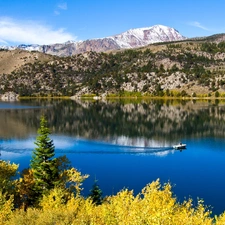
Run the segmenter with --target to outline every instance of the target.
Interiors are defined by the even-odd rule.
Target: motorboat
[[[178,144],[173,146],[173,148],[177,150],[186,149],[186,144],[180,143]]]

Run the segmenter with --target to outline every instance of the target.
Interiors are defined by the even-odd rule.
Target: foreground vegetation
[[[12,211],[12,200],[10,199],[3,204],[1,204],[1,212],[0,214],[1,224],[18,225],[27,224],[31,225],[38,224],[79,224],[77,225],[88,224],[104,225],[111,224],[131,225],[156,224],[165,224],[178,225],[182,224],[199,225],[205,225],[214,224],[221,225],[225,223],[225,214],[211,219],[210,212],[205,210],[205,208],[201,201],[199,202],[197,207],[193,207],[191,199],[179,204],[173,196],[170,185],[166,184],[161,188],[158,180],[146,186],[139,195],[134,196],[132,191],[126,190],[122,190],[114,196],[110,196],[105,198],[103,203],[99,205],[93,203],[91,198],[85,198],[79,195],[75,196],[71,194],[66,200],[64,190],[57,188],[52,189],[48,194],[44,195],[36,207],[30,207],[25,211],[23,208]]]
[[[20,177],[16,178],[18,166],[4,161],[0,161],[0,225],[35,225],[76,224],[80,225],[85,224],[98,225],[117,224],[126,225],[161,224],[175,225],[186,224],[193,225],[197,224],[208,225],[215,224],[220,225],[225,224],[225,213],[217,217],[212,218],[210,210],[204,205],[200,199],[196,207],[190,199],[183,202],[178,202],[172,191],[171,185],[168,183],[161,185],[159,179],[145,186],[139,195],[134,195],[133,191],[125,189],[120,191],[116,195],[108,196],[103,199],[101,197],[101,191],[95,182],[90,197],[85,197],[81,195],[82,183],[88,176],[82,174],[70,165],[66,157],[54,158],[54,145],[52,141],[49,137],[49,131],[46,120],[42,117],[35,144],[38,146],[34,149],[30,166],[27,170],[23,171]]]

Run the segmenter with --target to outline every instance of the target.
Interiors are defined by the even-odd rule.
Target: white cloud
[[[67,4],[68,3],[64,2],[59,4],[58,3],[57,8],[54,12],[55,15],[60,15],[60,11],[63,10],[67,10],[68,6],[67,8]]]
[[[69,40],[74,40],[77,38],[71,34],[67,32],[62,28],[55,30],[50,27],[40,23],[36,21],[21,21],[15,20],[11,18],[1,18],[0,16],[0,41],[1,43],[34,44],[46,44],[61,43],[65,42]]]
[[[202,25],[200,25],[202,24],[196,21],[195,21],[193,22],[187,23],[190,25],[204,30],[208,31],[210,30],[206,27]]]
[[[60,15],[60,12],[57,10],[55,10],[54,13],[56,15]]]
[[[58,8],[63,10],[67,10],[67,3],[65,1],[64,3],[58,4]]]

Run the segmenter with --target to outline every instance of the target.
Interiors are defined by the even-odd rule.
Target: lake
[[[55,145],[56,156],[67,155],[73,165],[84,174],[91,175],[84,183],[84,196],[88,194],[96,178],[104,195],[116,194],[120,190],[124,188],[133,189],[136,194],[149,183],[159,178],[162,184],[169,181],[172,185],[174,194],[179,201],[192,197],[195,203],[198,198],[203,198],[206,205],[212,206],[213,213],[220,214],[225,210],[225,176],[225,102],[219,101],[182,101],[142,100],[98,101],[46,100],[24,100],[19,102],[11,103],[0,102],[0,141],[1,159],[8,160],[20,164],[19,170],[29,167],[32,151],[34,147],[34,142],[39,124],[40,115],[45,115],[52,133],[51,137]],[[187,143],[187,149],[182,151],[174,150],[172,146],[180,142]]]

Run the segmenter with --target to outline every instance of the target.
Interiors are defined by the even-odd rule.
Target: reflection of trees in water
[[[0,138],[24,138],[31,133],[36,132],[28,121],[27,120],[28,123],[25,122],[27,121],[24,121],[25,118],[26,120],[26,115],[30,114],[30,110],[29,112],[26,110],[0,110],[0,125],[1,123],[0,130]],[[29,117],[27,117],[28,120],[29,120]]]
[[[25,132],[29,132],[37,129],[39,122],[40,115],[44,113],[47,119],[53,133],[58,133],[89,138],[101,138],[105,139],[120,136],[124,136],[132,138],[139,137],[158,139],[164,139],[173,140],[191,136],[196,137],[209,136],[224,137],[225,132],[223,128],[225,127],[225,108],[224,104],[218,104],[205,102],[190,102],[158,101],[126,102],[119,101],[111,102],[106,102],[58,101],[55,100],[51,101],[43,101],[38,103],[47,106],[51,105],[51,107],[47,107],[40,110],[29,109],[22,112],[18,110],[12,111],[4,116],[10,121],[12,120],[17,121],[26,127]],[[36,104],[33,100],[31,104]]]
[[[46,111],[45,106],[50,106],[52,101],[45,101],[40,103],[40,101],[28,100],[25,101],[21,101],[23,102],[21,104],[30,106],[34,106],[34,108],[26,108],[20,109],[16,108],[6,109],[0,109],[0,138],[5,138],[3,139],[12,138],[25,138],[30,135],[38,133],[37,132],[37,127],[38,129],[40,123],[39,118],[40,120],[40,115]],[[36,106],[41,104],[45,108],[37,108]],[[19,105],[18,101],[16,104]]]
[[[96,138],[100,137],[105,138],[115,136],[142,137],[158,139],[165,138],[177,138],[187,136],[224,136],[224,132],[222,128],[224,123],[224,109],[223,105],[216,105],[205,103],[200,103],[184,102],[175,104],[165,103],[162,101],[148,101],[150,102],[134,103],[112,102],[113,103],[97,102],[62,102],[54,107],[54,110],[49,113],[49,119],[56,133],[60,132],[72,135],[92,138]]]

